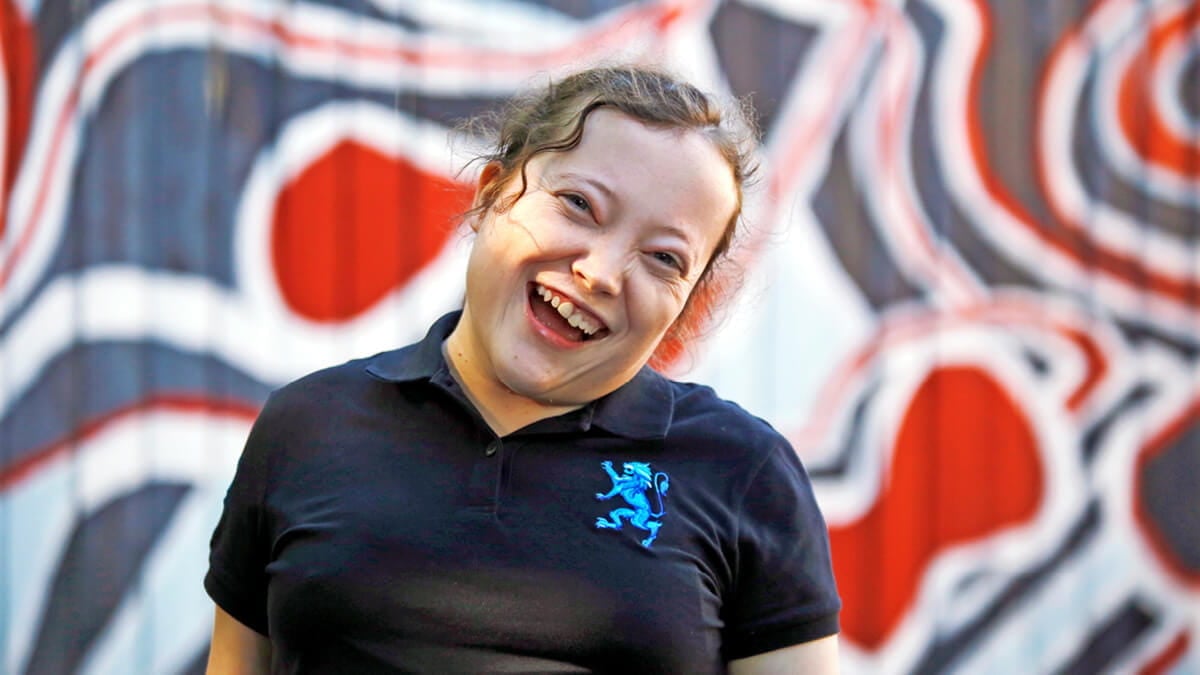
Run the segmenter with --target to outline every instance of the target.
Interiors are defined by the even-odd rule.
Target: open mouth
[[[540,284],[530,284],[529,297],[531,308],[536,319],[544,326],[554,333],[571,342],[583,342],[597,339],[606,335],[609,331],[599,319],[579,309],[569,300],[563,298]]]

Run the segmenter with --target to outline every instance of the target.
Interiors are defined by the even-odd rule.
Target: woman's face
[[[737,206],[737,193],[731,169],[710,141],[697,132],[654,129],[611,109],[599,108],[588,117],[580,143],[569,152],[537,154],[527,165],[527,191],[506,211],[498,214],[494,208],[480,218],[468,265],[466,302],[455,345],[464,350],[466,366],[524,397],[550,405],[580,405],[609,393],[631,379],[649,358],[666,331],[678,317]],[[519,177],[505,187],[498,202],[519,190]],[[480,185],[487,184],[494,172],[486,168]]]

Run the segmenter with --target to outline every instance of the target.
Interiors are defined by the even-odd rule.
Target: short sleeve
[[[253,425],[224,501],[223,511],[210,541],[209,569],[204,580],[205,589],[216,604],[240,622],[263,635],[268,635],[267,596],[268,577],[266,571],[270,553],[270,539],[264,503],[268,478],[268,458],[277,441],[273,421],[273,399],[269,399]]]
[[[724,650],[726,659],[742,658],[822,638],[839,632],[838,613],[841,606],[834,581],[826,526],[815,500],[809,479],[793,449],[781,438],[757,471],[744,496],[738,516],[737,559],[732,596],[723,609],[725,623]]]

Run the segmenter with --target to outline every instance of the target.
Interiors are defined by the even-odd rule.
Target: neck
[[[568,412],[581,407],[577,405],[561,406],[540,402],[512,391],[496,378],[481,360],[477,351],[466,345],[459,331],[455,330],[443,341],[442,350],[452,376],[484,420],[496,435],[502,437],[534,422]]]

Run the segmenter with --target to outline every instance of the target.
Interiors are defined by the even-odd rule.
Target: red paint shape
[[[1033,430],[1019,403],[990,375],[977,367],[944,367],[933,371],[915,392],[896,437],[891,467],[876,503],[861,519],[847,526],[830,528],[835,571],[843,601],[842,626],[847,638],[869,649],[880,648],[910,609],[928,567],[936,556],[958,545],[978,540],[1030,521],[1042,502],[1044,474]]]
[[[387,156],[374,149],[352,141],[344,141],[316,160],[283,189],[276,204],[271,241],[273,262],[280,291],[291,310],[316,322],[338,322],[347,320],[371,307],[392,289],[405,284],[439,253],[454,228],[454,217],[469,206],[470,192],[465,185],[420,170],[405,160]]]
[[[1013,214],[1030,234],[1062,255],[1077,262],[1082,268],[1099,277],[1111,276],[1142,293],[1160,294],[1189,307],[1195,307],[1200,296],[1200,285],[1193,275],[1176,276],[1159,271],[1151,261],[1143,260],[1134,253],[1112,249],[1092,239],[1091,224],[1077,220],[1056,197],[1048,176],[1051,160],[1041,153],[1034,167],[1042,194],[1053,212],[1057,223],[1038,223],[1027,213],[1020,210],[1010,196],[998,193],[990,181],[986,182],[990,193]],[[1095,25],[1097,13],[1109,5],[1095,2],[1090,16],[1065,33],[1055,45],[1041,70],[1037,93],[1036,110],[1045,113],[1051,99],[1063,94],[1053,88],[1053,74],[1062,68],[1061,63],[1072,59],[1078,50],[1089,52],[1094,38],[1088,34],[1088,26]],[[975,102],[985,100],[978,87],[972,87],[970,119],[973,130],[982,137],[984,127]],[[1038,138],[1043,134],[1044,114],[1034,118],[1036,127],[1033,138]],[[981,166],[986,167],[989,160],[986,154],[977,154]],[[1130,96],[1121,92],[1120,99],[1128,102]]]
[[[1155,66],[1161,63],[1167,48],[1174,39],[1187,44],[1191,32],[1200,28],[1200,12],[1182,11],[1159,24],[1148,36],[1146,49],[1131,60],[1129,66],[1122,75],[1119,87],[1118,112],[1119,126],[1126,139],[1146,161],[1183,176],[1193,178],[1200,177],[1200,145],[1175,133],[1164,119],[1154,100],[1153,77]]]
[[[1085,332],[1078,330],[1066,330],[1066,337],[1072,341],[1079,350],[1085,361],[1085,371],[1083,379],[1070,396],[1066,404],[1069,411],[1078,412],[1103,379],[1109,370],[1109,366],[1102,350],[1095,340]]]
[[[1167,647],[1139,670],[1139,675],[1162,675],[1182,659],[1189,647],[1189,637],[1187,633],[1180,633]]]
[[[2,205],[8,201],[24,151],[30,125],[36,64],[35,32],[12,2],[0,0],[0,65],[3,69],[1,86],[5,88],[7,103],[5,128],[0,131],[3,135],[2,177],[4,181],[0,185],[0,235],[5,231],[7,218]]]

